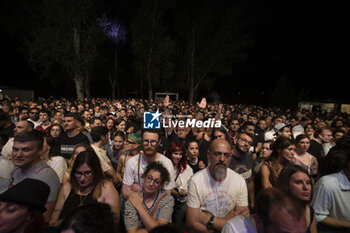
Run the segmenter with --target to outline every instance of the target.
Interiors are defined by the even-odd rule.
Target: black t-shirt
[[[252,157],[250,154],[247,153],[242,155],[239,158],[233,155],[232,156],[231,163],[230,161],[229,168],[230,168],[239,174],[248,182],[254,177],[254,167],[256,166],[256,162]]]
[[[325,158],[325,153],[322,144],[321,144],[314,140],[311,140],[310,142],[310,146],[308,152],[309,153],[314,156],[315,156],[318,162],[319,166],[318,165],[319,169],[317,170],[321,171],[323,170]]]
[[[198,167],[200,166],[198,165],[200,160],[198,160],[196,164],[191,164],[189,160],[187,164],[192,168],[193,172],[193,174],[194,174],[200,170],[202,170]]]
[[[204,161],[202,162],[206,165],[204,166],[208,166],[208,163],[207,152],[209,148],[210,144],[210,142],[205,139],[203,134],[203,136],[199,141],[198,143],[199,147],[199,155],[198,157],[200,161]]]
[[[14,137],[14,130],[15,126],[12,122],[11,125],[8,127],[0,130],[0,135],[6,136],[9,137]]]
[[[87,136],[81,133],[79,133],[79,134],[73,137],[68,137],[67,134],[64,134],[60,135],[57,141],[57,143],[60,149],[60,155],[67,159],[70,159],[75,146],[80,143],[86,143],[90,146],[90,142]]]

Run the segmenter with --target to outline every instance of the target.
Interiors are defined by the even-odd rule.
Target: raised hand
[[[168,107],[170,104],[170,100],[169,95],[166,95],[165,99],[164,97],[163,105],[164,107]]]
[[[197,101],[197,106],[201,109],[205,109],[207,104],[206,98],[204,96],[199,104]]]

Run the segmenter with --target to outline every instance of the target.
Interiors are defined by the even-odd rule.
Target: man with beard
[[[29,118],[27,120],[32,122],[34,124],[34,128],[35,128],[42,123],[39,119],[39,109],[35,107],[33,107],[29,109]]]
[[[211,142],[208,152],[209,166],[193,175],[190,181],[188,196],[186,215],[187,224],[197,232],[221,232],[224,225],[229,219],[238,215],[249,216],[247,188],[244,178],[235,172],[228,168],[232,157],[231,150],[231,146],[227,140],[220,139],[216,139]]]
[[[175,176],[173,166],[171,160],[166,157],[158,152],[157,151],[160,144],[160,139],[159,130],[149,129],[143,129],[142,136],[142,149],[141,153],[127,160],[124,172],[122,190],[123,199],[127,199],[133,192],[137,192],[141,190],[144,183],[142,176],[143,173],[149,163],[157,161],[161,162],[168,171],[170,175],[170,182],[164,186],[164,190],[170,194],[170,193],[174,186],[174,182]]]
[[[80,119],[78,115],[74,113],[66,113],[64,117],[64,127],[65,133],[60,135],[58,139],[57,144],[59,146],[61,155],[66,159],[70,159],[71,156],[75,146],[76,145],[80,143],[85,143],[90,144],[90,142],[87,136],[80,132],[79,128],[78,127],[79,119]]]
[[[14,129],[14,136],[18,135],[18,134],[26,131],[29,132],[33,130],[34,128],[34,124],[30,121],[25,120],[21,120],[17,122]],[[6,158],[10,158],[12,154],[13,145],[14,139],[14,137],[10,137],[6,144],[4,146],[1,151],[1,155],[2,155]]]
[[[230,168],[242,176],[245,180],[247,184],[250,207],[254,208],[254,176],[253,172],[256,165],[256,161],[252,157],[249,151],[249,149],[253,143],[253,135],[245,132],[238,135],[236,142],[233,149],[233,155],[229,167]]]

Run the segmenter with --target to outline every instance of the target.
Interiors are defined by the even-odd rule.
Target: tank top
[[[98,202],[96,199],[94,199],[92,195],[94,191],[94,189],[87,195],[78,195],[72,188],[65,202],[59,217],[59,219],[65,219],[68,215],[69,217],[70,213],[80,206],[90,204],[94,204]]]

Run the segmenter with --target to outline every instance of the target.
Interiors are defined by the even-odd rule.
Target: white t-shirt
[[[111,168],[108,163],[109,161],[110,163],[109,157],[108,159],[107,154],[105,150],[100,148],[95,145],[91,144],[93,145],[91,145],[94,150],[99,158],[101,165],[102,171],[105,172],[111,169]]]
[[[140,154],[143,154],[142,150],[141,153],[132,157],[131,158],[127,160],[125,167],[123,178],[123,184],[130,186],[135,183],[140,184],[142,188],[144,183],[142,177],[142,175],[146,168],[148,164],[148,162],[143,159],[143,156],[141,156],[140,161],[140,167],[138,162],[139,160]],[[175,174],[174,172],[173,165],[170,159],[169,159],[163,155],[158,153],[157,155],[159,158],[157,161],[161,162],[168,171],[170,175],[170,182],[164,186],[164,190],[169,190],[173,189],[174,185]],[[139,173],[138,175],[138,171],[139,169]]]
[[[60,182],[61,184],[62,182],[62,178],[65,173],[67,170],[67,164],[65,160],[62,156],[55,156],[51,158],[47,163],[57,174],[59,178]]]
[[[232,218],[226,222],[223,228],[221,233],[255,233],[257,232],[255,222],[253,216],[244,217],[239,215],[233,218]]]
[[[227,171],[227,175],[224,181],[220,182],[216,181],[211,177],[208,166],[207,168],[199,171],[193,175],[190,181],[189,188],[187,206],[194,208],[199,208],[202,210],[206,210],[212,213],[216,217],[222,218],[226,216],[228,212],[235,208],[235,206],[248,206],[248,199],[247,186],[244,178],[237,173],[232,170],[228,168]]]
[[[187,165],[185,170],[177,176],[176,174],[175,177],[175,187],[180,189],[184,189],[188,190],[188,187],[189,181],[193,174],[193,169],[188,165]]]
[[[175,188],[188,190],[189,181],[192,176],[193,176],[193,172],[192,168],[188,165],[187,165],[185,170],[182,173],[178,174],[175,173]],[[183,203],[187,201],[187,194],[186,196],[178,195],[173,196],[179,201]]]
[[[14,137],[11,137],[3,147],[1,151],[1,154],[6,158],[10,158],[12,155],[13,146],[14,142]]]

